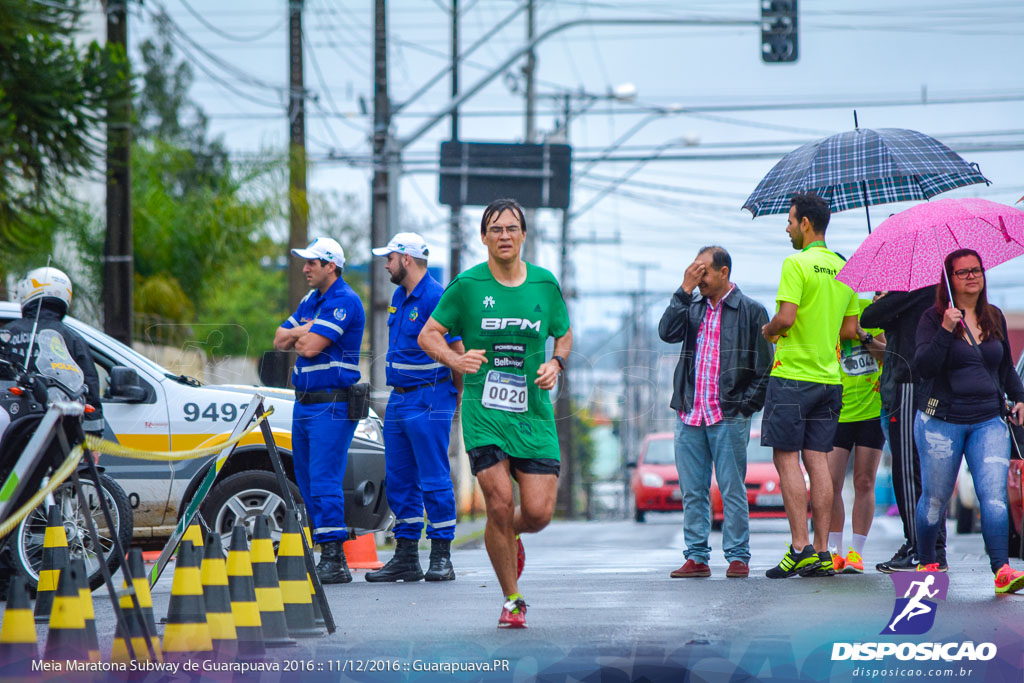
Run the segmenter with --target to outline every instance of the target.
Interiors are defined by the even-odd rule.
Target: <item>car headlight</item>
[[[664,478],[654,473],[648,472],[641,475],[641,481],[644,486],[653,487],[660,487],[664,485]]]
[[[383,444],[383,438],[380,420],[374,416],[360,420],[355,430],[355,434],[371,441]]]

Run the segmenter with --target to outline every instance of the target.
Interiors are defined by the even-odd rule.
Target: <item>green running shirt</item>
[[[496,281],[485,262],[461,273],[449,284],[431,316],[454,336],[461,336],[466,350],[482,349],[488,359],[474,375],[465,375],[462,404],[462,429],[467,450],[494,444],[513,457],[559,459],[559,447],[549,395],[534,384],[539,366],[547,360],[545,346],[547,338],[564,336],[569,330],[568,312],[557,280],[550,271],[526,262],[526,282],[516,287],[508,287]]]
[[[778,341],[771,376],[822,384],[841,385],[841,374],[838,357],[839,334],[844,316],[859,316],[860,308],[852,288],[834,278],[845,263],[840,257],[823,246],[811,246],[784,259],[777,301],[795,303],[798,307],[795,323]]]
[[[840,340],[840,365],[842,372],[841,380],[843,388],[842,407],[839,419],[841,423],[856,422],[872,419],[878,419],[881,413],[881,397],[879,391],[879,381],[881,373],[881,363],[875,360],[858,339],[852,340]],[[868,298],[858,298],[860,312],[858,318],[865,308],[872,303]],[[864,330],[874,336],[882,334],[883,330],[876,328],[869,328]]]

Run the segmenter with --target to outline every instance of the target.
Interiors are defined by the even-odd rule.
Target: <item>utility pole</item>
[[[289,99],[288,110],[289,132],[289,250],[304,248],[308,241],[307,165],[305,144],[304,77],[302,29],[303,0],[289,0],[288,8],[289,18]],[[308,289],[300,260],[288,258],[288,310],[295,310]]]
[[[559,480],[562,513],[569,519],[574,519],[576,515],[575,486],[576,480],[576,465],[573,434],[573,420],[570,389],[570,370],[573,364],[569,362],[561,377],[561,384],[556,401],[556,429],[560,446],[560,454],[562,465],[562,475]],[[569,245],[569,230],[571,214],[568,207],[562,210],[560,254],[560,283],[567,305],[572,299],[573,290],[568,249]],[[570,130],[572,94],[564,93],[562,130],[566,144],[570,144]]]
[[[374,33],[374,106],[373,147],[374,170],[372,183],[370,241],[373,246],[386,244],[389,238],[390,210],[398,211],[397,197],[391,197],[390,157],[393,152],[390,143],[390,103],[388,94],[386,0],[375,0]],[[370,383],[375,390],[382,391],[386,385],[384,365],[388,341],[386,325],[387,315],[386,310],[390,302],[390,284],[382,258],[370,259],[370,286],[371,298],[369,316],[371,363]],[[388,206],[393,200],[395,206]]]
[[[463,245],[463,238],[461,226],[462,206],[452,206],[450,213],[450,250],[449,281],[455,277],[461,270],[461,260]],[[458,0],[452,0],[451,13],[451,95],[453,100],[458,96],[459,82],[459,5]],[[459,141],[459,116],[457,107],[452,110],[451,117],[451,141]]]
[[[535,86],[536,54],[533,48],[533,43],[535,36],[535,0],[528,0],[527,7],[527,44],[531,46],[526,55],[526,63],[523,68],[523,72],[525,79],[525,131],[524,142],[528,144],[535,142],[536,136],[536,95]],[[536,209],[529,208],[524,210],[524,215],[528,228],[535,229],[532,238],[525,240],[523,259],[531,263],[536,263],[539,232],[536,228]]]
[[[130,192],[131,188],[130,166],[131,160],[131,95],[126,95],[122,101],[111,103],[107,111],[106,184],[106,232],[103,261],[103,307],[105,332],[126,345],[131,345],[133,329],[133,236]],[[106,0],[107,44],[120,46],[127,60],[128,18],[126,0]]]

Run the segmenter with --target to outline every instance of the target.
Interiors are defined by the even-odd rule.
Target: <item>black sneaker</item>
[[[803,575],[803,571],[815,571],[820,565],[820,559],[812,545],[807,545],[799,554],[795,553],[793,546],[789,545],[783,558],[777,566],[767,570],[766,577],[773,579],[789,578],[798,574]]]
[[[918,560],[916,553],[913,548],[909,543],[904,543],[889,561],[877,564],[876,570],[883,573],[890,574],[896,572],[907,572],[916,571]]]
[[[830,551],[827,550],[817,553],[818,563],[816,567],[812,565],[805,568],[799,571],[800,576],[805,578],[814,577],[827,577],[834,576],[835,572],[832,555]]]

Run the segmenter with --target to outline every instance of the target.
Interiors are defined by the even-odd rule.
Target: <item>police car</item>
[[[266,397],[265,405],[275,408],[269,420],[296,501],[301,500],[291,462],[291,418],[294,395],[293,390],[239,385],[202,385],[192,378],[178,376],[93,327],[68,316],[63,321],[82,336],[91,349],[99,377],[106,428],[105,438],[133,448],[154,451],[187,451],[224,441],[257,391]],[[211,465],[213,458],[160,463],[103,455],[99,463],[126,490],[134,512],[134,542],[167,538]],[[273,520],[275,539],[283,527],[285,508],[261,434],[257,428],[242,441],[228,459],[200,510],[208,525],[229,542],[232,527],[239,521],[251,526],[256,515],[265,514]],[[358,535],[387,528],[392,518],[384,493],[384,449],[380,420],[372,413],[360,423],[350,449],[344,478],[345,518],[351,534]],[[0,301],[0,326],[21,315],[18,304]]]

